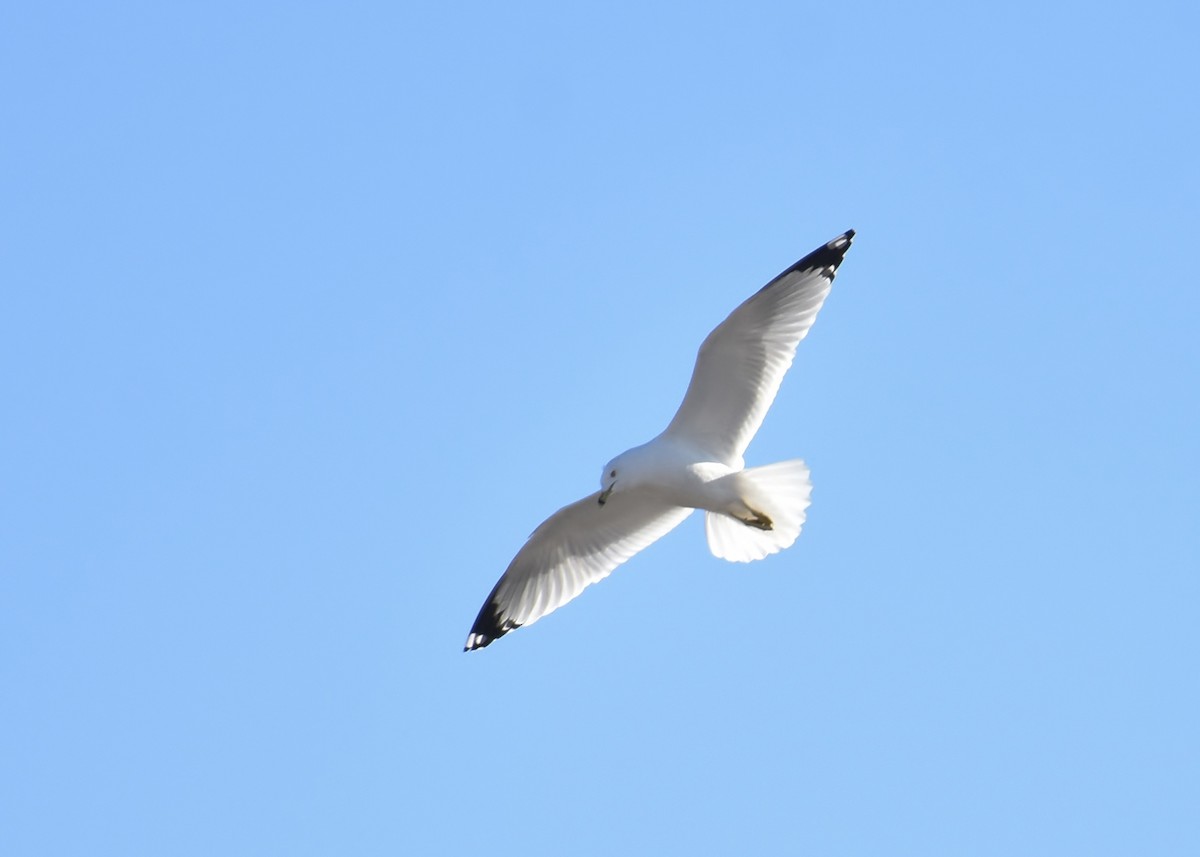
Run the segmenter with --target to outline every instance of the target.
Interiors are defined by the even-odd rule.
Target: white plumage
[[[705,509],[707,542],[715,557],[748,563],[793,545],[803,526],[811,492],[808,467],[799,459],[744,470],[743,453],[761,425],[797,350],[826,299],[836,272],[855,235],[851,229],[788,268],[730,314],[702,343],[689,387],[680,408],[664,432],[646,444],[627,451],[606,464],[601,480],[602,490],[559,510],[534,531],[487,598],[467,638],[465,650],[482,648],[509,631],[536,621],[576,597],[582,590],[676,527],[695,509]]]

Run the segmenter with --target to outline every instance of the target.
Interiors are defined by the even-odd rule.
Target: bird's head
[[[600,484],[602,489],[598,499],[599,505],[604,506],[609,498],[618,488],[618,484],[622,470],[623,455],[617,457],[610,461],[604,466],[601,476]]]

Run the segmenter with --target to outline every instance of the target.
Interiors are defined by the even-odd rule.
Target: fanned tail
[[[748,562],[760,559],[789,547],[796,541],[804,523],[812,489],[809,470],[803,460],[796,459],[741,471],[725,478],[734,480],[739,496],[747,507],[759,516],[744,521],[730,515],[711,511],[706,514],[706,535],[711,552],[719,558],[734,562]]]

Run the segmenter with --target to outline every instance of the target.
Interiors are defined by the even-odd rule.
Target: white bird
[[[806,336],[829,292],[834,276],[856,233],[851,229],[796,262],[738,307],[702,343],[685,399],[667,429],[648,443],[628,450],[604,465],[600,491],[557,511],[533,532],[488,596],[467,638],[464,651],[481,648],[514,629],[531,624],[575,598],[587,587],[676,527],[696,509],[705,509],[707,542],[713,555],[736,563],[757,560],[793,545],[800,532],[810,503],[811,485],[807,465],[798,459],[745,470],[743,453],[762,423],[801,340]]]

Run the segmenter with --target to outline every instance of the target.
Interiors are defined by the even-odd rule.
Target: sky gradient
[[[16,855],[511,854],[1190,854],[1200,852],[1199,505],[1192,470],[1199,456],[1196,248],[1200,187],[1195,4],[1023,3],[983,11],[952,4],[339,4],[17,4],[0,13],[0,402],[0,853]],[[528,533],[557,508],[596,489],[604,461],[660,432],[681,400],[699,342],[730,310],[796,259],[850,227],[858,233],[827,302],[746,459],[750,465],[803,456],[816,486],[804,534],[789,551],[744,567],[710,557],[698,515],[554,615],[467,656],[460,647],[482,601]]]

